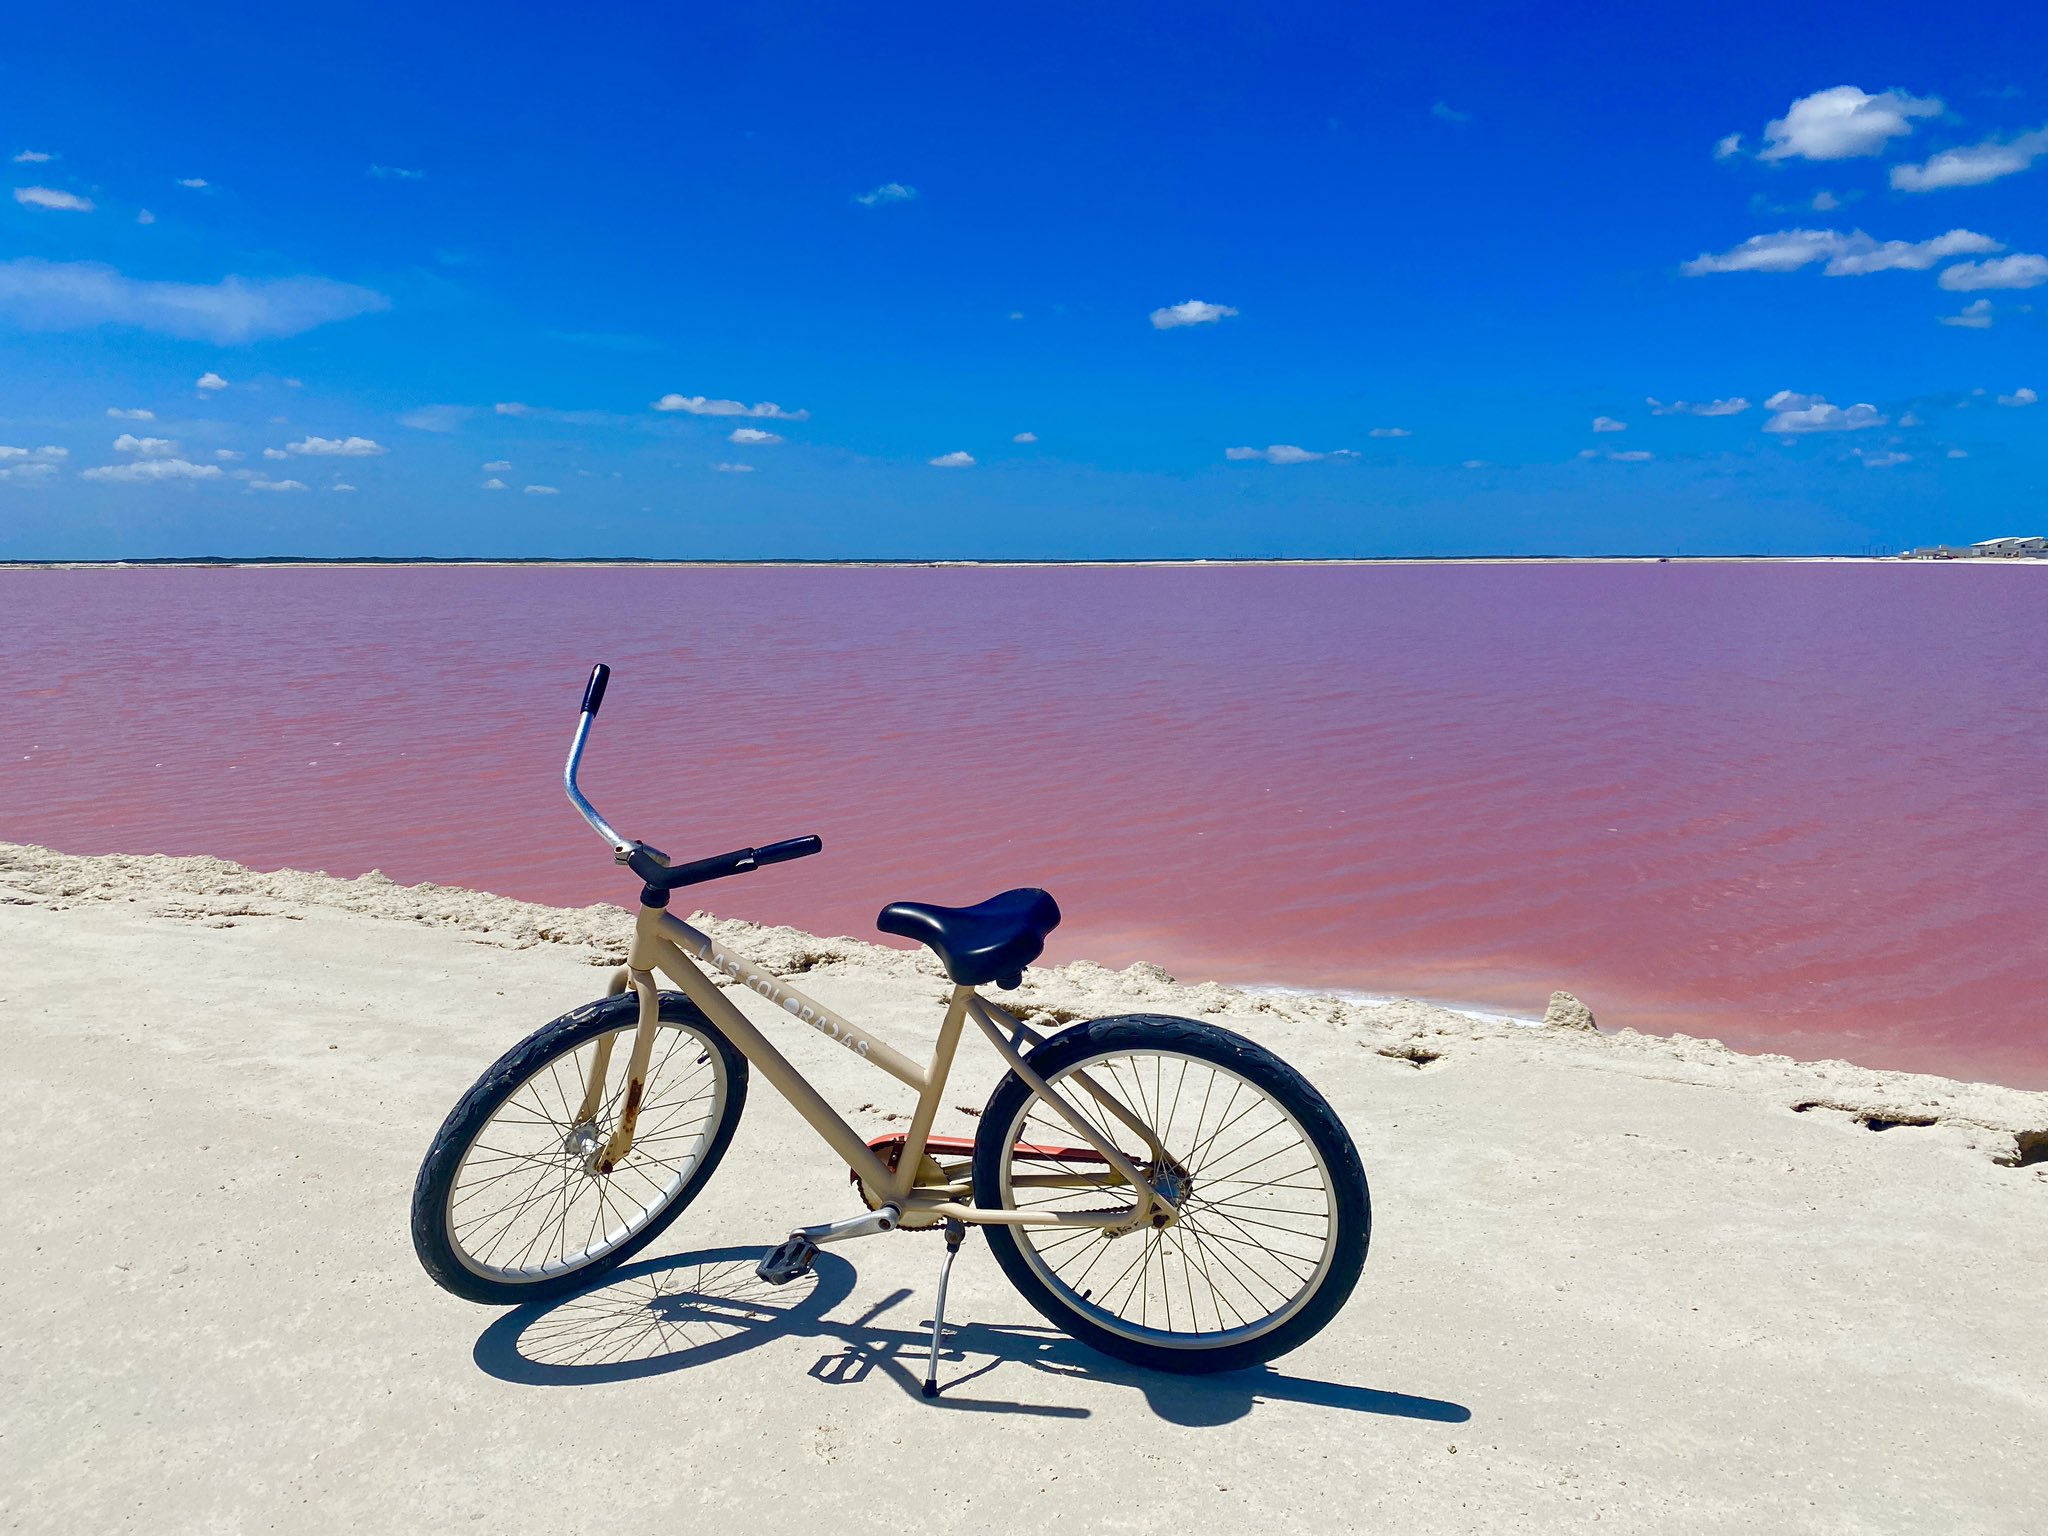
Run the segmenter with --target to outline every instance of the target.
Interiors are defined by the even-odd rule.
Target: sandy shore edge
[[[1022,988],[1001,999],[1041,1026],[1139,1009],[1205,1018],[1258,1016],[1339,1031],[1375,1053],[1429,1070],[1465,1052],[1506,1053],[1641,1077],[1718,1088],[1816,1115],[1844,1116],[1872,1131],[1917,1130],[1960,1141],[2000,1167],[2027,1169],[2048,1180],[2048,1093],[1863,1067],[1851,1062],[1738,1052],[1713,1039],[1531,1026],[1404,999],[1374,1005],[1329,994],[1181,983],[1160,967],[1140,962],[1117,971],[1085,960],[1028,971]],[[304,909],[325,908],[431,928],[465,930],[474,941],[509,950],[558,945],[592,968],[622,965],[631,926],[620,908],[605,903],[563,909],[432,882],[402,886],[374,870],[354,880],[292,869],[265,872],[209,856],[73,855],[32,845],[0,842],[0,903],[60,910],[117,904],[218,928],[246,917],[291,917]],[[930,954],[696,913],[692,921],[780,975],[818,973],[932,979],[941,975]]]

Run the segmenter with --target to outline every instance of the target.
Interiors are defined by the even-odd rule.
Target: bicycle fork
[[[652,973],[629,969],[625,975],[638,1000],[638,1017],[618,1124],[606,1144],[594,1154],[593,1171],[600,1175],[609,1175],[630,1151],[643,1098],[659,1016],[659,998]],[[615,1035],[609,1034],[600,1037],[583,1098],[574,1121],[579,1126],[593,1123],[603,1102]]]

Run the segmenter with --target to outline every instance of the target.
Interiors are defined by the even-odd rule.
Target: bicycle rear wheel
[[[1370,1239],[1370,1192],[1352,1140],[1325,1100],[1292,1068],[1256,1043],[1211,1025],[1159,1015],[1099,1019],[1062,1031],[1030,1054],[1029,1065],[1178,1206],[1179,1216],[1163,1228],[988,1224],[989,1247],[1013,1285],[1049,1322],[1102,1352],[1148,1367],[1187,1373],[1229,1370],[1268,1361],[1306,1341],[1329,1322],[1355,1287]],[[1099,1211],[1128,1205],[1128,1192],[1065,1117],[1013,1071],[997,1086],[984,1111],[976,1143],[973,1184],[979,1206],[1035,1214]],[[1151,1128],[1168,1155],[1163,1160],[1086,1089],[1082,1073]]]
[[[410,1218],[415,1250],[431,1278],[449,1292],[478,1302],[516,1304],[565,1294],[641,1250],[678,1217],[722,1160],[744,1106],[748,1079],[745,1059],[685,996],[664,991],[632,1149],[611,1173],[596,1172],[597,1155],[617,1125],[637,1020],[637,998],[629,992],[573,1011],[542,1028],[495,1063],[461,1100],[436,1134],[416,1181]],[[610,1055],[595,1115],[579,1115],[605,1042]]]

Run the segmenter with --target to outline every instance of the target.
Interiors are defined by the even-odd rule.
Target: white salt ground
[[[770,1294],[749,1283],[753,1258],[794,1224],[851,1212],[846,1172],[758,1079],[729,1158],[696,1205],[622,1278],[536,1315],[476,1309],[432,1288],[411,1255],[406,1210],[416,1165],[445,1111],[493,1058],[544,1021],[601,993],[627,933],[618,909],[553,910],[464,890],[247,870],[218,860],[71,856],[0,844],[0,1151],[11,1176],[0,1184],[0,1526],[10,1530],[760,1530],[797,1523],[840,1532],[1269,1531],[2033,1532],[2048,1470],[2048,1094],[1732,1052],[1706,1041],[1514,1026],[1422,1005],[1179,985],[1154,966],[1033,972],[1016,999],[1043,1023],[1134,1010],[1201,1016],[1266,1042],[1322,1088],[1356,1137],[1374,1188],[1374,1249],[1350,1306],[1314,1341],[1262,1371],[1191,1380],[1118,1367],[1048,1331],[971,1241],[953,1277],[946,1397],[918,1398],[939,1243],[905,1233],[832,1251],[811,1282]],[[945,984],[924,954],[716,921],[715,933],[916,1053],[935,1027]],[[867,1135],[902,1124],[906,1091],[786,1020],[777,1039]],[[971,1134],[998,1063],[978,1039],[965,1047],[939,1131]]]
[[[1438,999],[1417,999],[1345,989],[1319,989],[1267,983],[1239,983],[1234,989],[1250,997],[1299,998],[1305,999],[1330,998],[1347,1005],[1368,1010],[1415,1002],[1483,1024],[1509,1024],[1540,1028],[1544,1021],[1541,1017],[1501,1013],[1465,1003]]]

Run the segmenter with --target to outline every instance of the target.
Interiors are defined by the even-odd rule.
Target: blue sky
[[[0,72],[0,556],[40,559],[211,553],[962,557],[1843,551],[2034,530],[2048,518],[2048,120],[2048,9],[2012,6],[1992,29],[1928,8],[1664,7],[1599,16],[1546,6],[1334,7],[647,7],[576,17],[556,6],[163,9],[113,5],[18,20]]]

